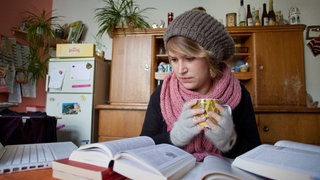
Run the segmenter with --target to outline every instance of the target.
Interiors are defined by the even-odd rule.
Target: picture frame
[[[311,40],[309,39],[313,39],[320,36],[320,25],[314,25],[312,26],[308,26],[307,29],[306,39]]]
[[[226,26],[228,27],[232,27],[236,26],[237,20],[237,14],[235,13],[229,13],[227,14],[226,15]]]

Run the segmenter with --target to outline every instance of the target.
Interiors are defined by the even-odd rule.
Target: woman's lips
[[[192,77],[181,77],[179,78],[182,83],[190,83],[192,81]]]

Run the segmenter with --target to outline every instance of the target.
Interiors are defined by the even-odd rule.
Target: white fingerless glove
[[[231,108],[228,106],[226,106],[227,108],[228,109],[219,115],[223,118],[218,122],[218,126],[216,128],[205,131],[205,136],[212,141],[212,142],[217,148],[223,152],[226,152],[230,150],[234,145],[236,141],[237,137],[237,135],[234,129],[234,125],[231,113]]]
[[[177,146],[180,147],[185,145],[189,143],[193,137],[199,133],[199,130],[198,130],[196,125],[193,123],[193,119],[194,117],[191,113],[191,109],[186,102],[183,107],[182,111],[178,119],[174,124],[172,129],[170,133],[170,138],[172,143]]]

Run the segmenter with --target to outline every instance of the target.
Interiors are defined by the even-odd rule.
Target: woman
[[[232,57],[234,53],[234,41],[226,31],[223,25],[211,16],[203,12],[192,10],[179,15],[169,26],[164,35],[164,40],[165,46],[173,72],[166,77],[161,85],[159,85],[151,96],[145,118],[141,134],[143,136],[150,136],[157,144],[162,143],[169,143],[182,148],[196,157],[197,161],[201,161],[208,155],[224,156],[233,158],[261,144],[256,125],[254,113],[250,95],[244,86],[238,81],[224,62]],[[198,102],[194,99],[205,98],[219,99],[221,104],[217,104],[216,107],[221,113],[207,112],[219,123],[216,125],[204,117],[196,116],[204,113],[204,109],[195,109],[191,108]],[[207,122],[208,128],[198,125],[200,122]]]

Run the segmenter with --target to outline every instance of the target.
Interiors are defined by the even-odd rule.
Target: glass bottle
[[[247,7],[247,17],[246,15],[247,22],[247,26],[253,26],[253,18],[251,13],[250,4],[248,4]]]
[[[266,8],[266,3],[263,3],[263,9],[261,21],[262,26],[268,26],[269,21],[268,14]]]
[[[252,21],[254,27],[255,25],[255,19],[256,15],[255,14],[256,12],[255,7],[251,7]]]
[[[174,18],[173,12],[169,12],[168,15],[168,27],[173,20],[173,16]]]
[[[255,21],[255,26],[261,26],[259,15],[259,10],[256,10],[255,13],[255,20],[254,23]]]
[[[246,9],[245,9],[243,0],[240,0],[240,6],[238,14],[239,18],[238,16],[239,22],[239,26],[246,26]]]
[[[269,21],[269,25],[275,25],[276,23],[275,13],[273,9],[273,0],[269,0],[269,11],[268,15]]]

